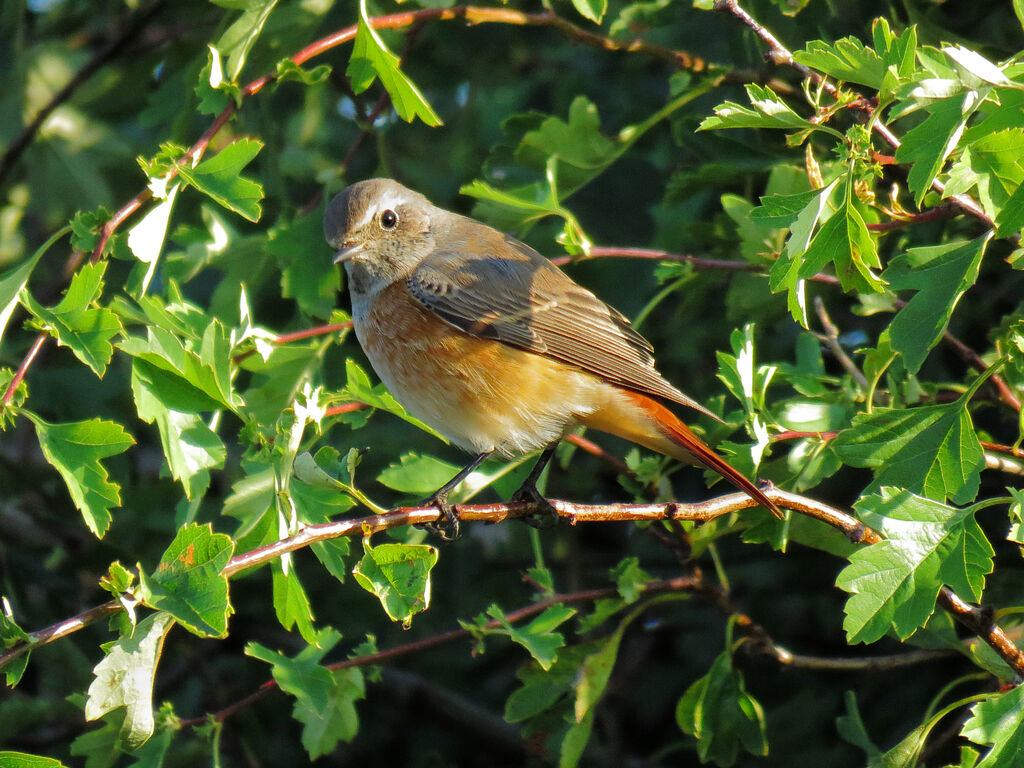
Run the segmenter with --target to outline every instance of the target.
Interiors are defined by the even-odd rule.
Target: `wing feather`
[[[489,338],[570,364],[620,386],[691,407],[716,419],[715,415],[668,383],[654,367],[653,347],[630,324],[626,317],[571,280],[554,265],[524,244],[484,226],[480,228],[493,237],[482,237],[473,243],[473,250],[483,255],[466,256],[466,247],[434,252],[420,263],[406,279],[410,292],[424,307],[458,329],[479,337]]]

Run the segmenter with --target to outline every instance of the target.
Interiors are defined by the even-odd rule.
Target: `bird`
[[[712,469],[780,518],[782,513],[761,489],[721,458],[663,403],[678,404],[720,421],[716,415],[669,383],[656,369],[652,345],[632,327],[629,320],[528,245],[479,221],[436,207],[424,196],[389,178],[373,178],[349,185],[330,200],[324,215],[324,238],[346,270],[355,335],[377,375],[408,412],[475,457],[423,504],[437,506],[447,526],[438,530],[447,539],[458,535],[458,519],[448,500],[448,495],[486,459],[494,454],[509,458],[541,451],[540,459],[512,500],[531,500],[555,513],[535,484],[560,440],[578,426],[609,433],[675,459]]]

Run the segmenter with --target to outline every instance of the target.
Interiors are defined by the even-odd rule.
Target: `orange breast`
[[[510,456],[542,448],[557,440],[586,415],[603,406],[613,388],[596,377],[563,363],[492,340],[479,338],[460,331],[422,307],[399,281],[384,289],[355,325],[356,333],[377,374],[408,411],[462,447],[474,451],[497,450]]]

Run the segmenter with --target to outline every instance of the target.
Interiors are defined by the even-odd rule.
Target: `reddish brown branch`
[[[267,564],[287,553],[303,549],[316,542],[347,536],[364,536],[403,525],[436,523],[441,516],[437,507],[409,507],[395,509],[380,515],[308,526],[294,535],[232,558],[221,572],[227,579],[241,572]],[[637,521],[679,521],[706,522],[717,517],[757,506],[756,502],[744,493],[733,493],[697,503],[618,504],[606,505],[580,504],[559,500],[549,500],[548,504],[573,525],[582,522]],[[992,647],[1018,675],[1024,676],[1024,655],[992,619],[990,610],[968,604],[945,587],[939,601],[947,611]],[[780,507],[796,511],[821,521],[843,532],[851,542],[861,544],[874,544],[883,540],[879,534],[842,511],[813,499],[774,488],[767,488],[764,493]],[[78,630],[120,609],[119,603],[111,602],[46,629],[31,634],[29,643],[21,643],[0,654],[0,668],[33,648]],[[483,521],[495,523],[544,511],[533,501],[475,505],[455,505],[454,509],[462,521]]]
[[[315,337],[333,334],[352,327],[352,321],[347,321],[342,323],[329,324],[279,335],[273,339],[271,343],[278,345],[290,343]],[[256,353],[254,348],[233,356],[233,362],[238,363]]]
[[[868,230],[884,232],[902,228],[911,225],[949,218],[958,214],[956,208],[950,204],[943,204],[920,213],[877,223],[866,223]]]
[[[18,386],[24,378],[29,368],[48,338],[47,332],[40,332],[37,336],[12,379],[1,401],[3,406],[10,405]]]

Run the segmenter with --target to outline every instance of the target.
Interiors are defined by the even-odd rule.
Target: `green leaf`
[[[166,197],[151,208],[141,220],[130,229],[127,240],[128,247],[139,261],[149,266],[139,288],[139,295],[145,294],[155,273],[160,253],[163,248],[171,213],[181,187],[176,184],[167,193]]]
[[[967,91],[962,97],[939,100],[929,106],[929,114],[923,122],[907,132],[895,154],[898,163],[911,163],[907,186],[915,193],[915,202],[919,206],[946,159],[957,145],[967,120],[978,107],[980,100],[976,91]]]
[[[1011,229],[1023,217],[1018,207],[1021,199],[1018,191],[1024,178],[1024,153],[1020,152],[1024,141],[1024,128],[1014,127],[984,135],[969,143],[964,149],[959,160],[951,168],[944,195],[964,194],[975,188],[980,202],[987,213],[1001,222],[1001,230]]]
[[[350,78],[353,91],[358,95],[363,92],[379,77],[399,116],[408,123],[417,117],[430,127],[441,126],[442,122],[417,87],[399,68],[399,58],[389,50],[368,21],[365,0],[360,0],[360,18],[346,75]]]
[[[229,81],[235,82],[243,69],[248,53],[259,37],[270,14],[278,0],[247,0],[242,6],[243,13],[221,35],[215,45],[222,58],[227,56],[227,68],[225,74]]]
[[[986,575],[992,571],[993,550],[976,521],[972,509],[957,509],[917,496],[905,490],[884,488],[880,495],[863,496],[855,506],[865,522],[878,530],[887,538],[883,541],[857,550],[850,556],[850,563],[838,576],[836,586],[852,594],[845,607],[844,627],[849,642],[872,642],[882,637],[891,628],[900,639],[905,639],[925,623],[934,610],[939,589],[945,584],[975,602],[980,601]]]
[[[110,309],[90,307],[98,299],[103,290],[103,277],[108,262],[87,263],[73,277],[59,304],[51,308],[42,307],[25,289],[21,293],[21,301],[37,320],[37,324],[55,337],[60,345],[66,346],[99,377],[103,376],[113,354],[112,338],[123,330],[120,320]]]
[[[841,139],[842,135],[826,125],[817,125],[798,114],[768,87],[750,83],[745,86],[752,109],[729,101],[714,108],[714,116],[704,119],[697,130],[714,130],[744,128],[771,128],[804,132],[813,131],[824,131]]]
[[[434,546],[387,543],[374,547],[368,540],[364,540],[364,556],[353,569],[353,574],[360,586],[378,598],[388,616],[394,621],[400,621],[408,627],[414,614],[428,609],[430,600],[430,573],[438,558],[438,551]]]
[[[340,740],[349,741],[358,733],[358,717],[354,702],[365,697],[365,684],[362,670],[356,669],[331,671],[320,665],[320,660],[340,641],[340,635],[334,630],[328,628],[314,635],[308,647],[293,657],[288,657],[255,643],[246,646],[246,654],[271,664],[273,677],[281,689],[296,699],[292,716],[303,724],[302,742],[312,760],[331,752]]]
[[[52,758],[11,751],[0,751],[0,768],[64,768],[64,764],[57,760]]]
[[[18,266],[11,269],[0,275],[0,342],[2,342],[4,331],[12,313],[18,302],[19,294],[26,288],[29,277],[40,259],[56,242],[68,233],[69,228],[65,227],[53,235],[41,246],[35,251],[31,257]]]
[[[228,580],[220,573],[233,555],[234,544],[229,536],[214,533],[211,526],[192,524],[179,529],[175,539],[164,553],[157,568],[151,575],[147,575],[140,566],[140,591],[143,602],[155,609],[168,612],[189,631],[201,637],[226,637],[228,618],[233,611],[228,598]]]
[[[959,400],[953,403],[908,409],[882,410],[856,416],[850,429],[843,431],[831,444],[841,460],[848,465],[875,469],[875,485],[898,486],[940,501],[950,499],[957,503],[966,503],[974,499],[978,491],[981,471],[985,463],[983,450],[976,435],[971,417],[965,402]]]
[[[277,257],[281,272],[282,296],[295,299],[302,311],[314,317],[329,317],[337,301],[340,271],[332,262],[330,251],[323,238],[323,223],[324,203],[309,214],[276,226],[271,231],[268,246],[270,253]]]
[[[559,605],[549,607],[524,627],[516,628],[508,622],[503,611],[496,605],[491,605],[487,611],[487,615],[501,623],[501,629],[489,629],[486,633],[505,635],[528,651],[542,669],[549,670],[558,657],[558,652],[565,644],[565,637],[554,630],[577,613],[574,609]]]
[[[960,298],[977,280],[982,257],[992,234],[987,234],[970,242],[958,241],[932,246],[912,248],[892,260],[883,275],[892,290],[913,290],[918,291],[897,314],[890,325],[890,337],[894,349],[902,354],[909,373],[917,373],[931,348],[939,341]]]
[[[223,407],[235,412],[243,405],[242,400],[232,389],[231,341],[228,332],[216,319],[209,322],[199,341],[184,340],[162,327],[151,325],[147,327],[147,339],[129,336],[118,345],[120,350],[136,358],[133,362],[133,380],[137,380],[139,389],[152,394],[167,408],[188,413],[217,410]]]
[[[803,263],[797,268],[797,277],[807,280],[822,271],[830,261],[833,265],[844,290],[868,293],[884,291],[885,282],[872,271],[880,268],[877,246],[854,202],[852,193],[853,183],[848,180],[845,186],[845,199],[842,205],[821,227],[803,254]]]
[[[871,48],[864,46],[857,38],[845,37],[832,44],[819,40],[808,43],[804,50],[794,52],[793,57],[798,63],[819,71],[840,81],[856,83],[879,90],[887,70],[887,63]]]
[[[25,415],[33,422],[42,451],[47,460],[63,477],[75,506],[81,511],[88,528],[100,539],[111,523],[110,509],[120,505],[120,486],[108,481],[108,473],[100,460],[122,453],[135,443],[134,439],[117,423],[96,419],[72,423],[52,424],[25,410]]]
[[[170,375],[140,359],[135,359],[132,368],[131,386],[139,418],[148,423],[156,423],[167,464],[173,478],[181,482],[188,500],[194,499],[205,490],[208,484],[207,470],[223,466],[226,456],[226,447],[219,437],[197,413],[174,409],[171,404],[182,403],[181,379]],[[185,395],[192,394],[191,389],[185,388]]]
[[[805,203],[802,196],[788,196],[782,200],[780,195],[769,201],[762,201],[769,219],[781,224],[785,219],[792,220],[784,254],[773,265],[769,275],[769,285],[772,292],[788,291],[787,304],[793,318],[804,327],[808,329],[807,305],[804,282],[800,276],[804,266],[804,255],[812,241],[814,231],[822,220],[832,214],[828,201],[839,182],[838,178],[822,189],[812,191]],[[792,211],[801,203],[804,207],[791,219]]]
[[[174,617],[164,612],[159,612],[139,622],[132,636],[119,639],[109,649],[106,656],[93,670],[95,678],[89,687],[85,711],[86,720],[95,720],[120,707],[125,707],[125,717],[119,733],[118,746],[126,750],[136,750],[152,736],[155,724],[152,702],[153,683],[164,640],[174,623]]]
[[[842,739],[864,751],[869,761],[874,761],[882,754],[868,734],[857,705],[856,694],[852,691],[847,691],[844,697],[846,706],[846,714],[836,718],[836,729]]]
[[[398,463],[391,463],[377,476],[377,481],[387,487],[400,492],[425,496],[433,492],[449,481],[461,468],[432,456],[409,452],[401,455]],[[454,500],[460,500],[457,496]]]
[[[730,653],[726,651],[719,655],[707,673],[690,686],[679,701],[676,710],[676,720],[681,730],[697,738],[697,753],[702,763],[713,762],[725,768],[735,763],[741,747],[752,755],[765,756],[769,753],[764,716],[761,706],[746,690],[742,672],[734,668]]]
[[[306,69],[299,65],[289,58],[278,61],[275,84],[291,81],[300,82],[306,86],[319,85],[328,79],[332,71],[332,67],[324,63],[311,69]]]
[[[596,24],[600,24],[604,15],[607,11],[608,4],[607,0],[572,0],[575,9],[583,16]]]
[[[616,583],[620,595],[626,602],[635,602],[643,591],[646,584],[653,578],[640,567],[638,557],[627,557],[610,570],[609,575]]]
[[[273,602],[276,615],[282,627],[289,631],[297,627],[300,634],[307,643],[314,643],[316,634],[314,623],[315,619],[309,599],[291,560],[283,559],[274,562],[272,566],[273,582]]]
[[[1013,765],[1024,752],[1024,686],[1017,685],[1003,693],[995,694],[971,707],[971,716],[963,725],[960,735],[979,745],[991,746],[976,768],[996,768]]]
[[[198,190],[226,208],[253,222],[258,222],[262,212],[260,202],[263,197],[263,185],[241,176],[241,170],[253,160],[264,145],[260,140],[247,138],[237,140],[221,150],[217,155],[192,168],[187,164],[177,166],[181,177]]]
[[[31,638],[17,623],[14,619],[11,607],[6,597],[0,596],[0,649],[7,650],[17,645],[31,643]],[[10,661],[2,668],[7,686],[12,689],[20,680],[26,668],[30,653],[26,652]]]

